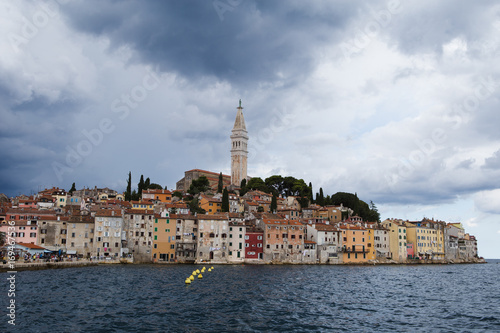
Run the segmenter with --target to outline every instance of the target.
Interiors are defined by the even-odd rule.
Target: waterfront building
[[[422,259],[444,260],[444,251],[443,234],[439,223],[423,219],[422,221],[406,221],[407,233],[407,242],[413,244],[414,255]]]
[[[319,263],[324,264],[328,263],[331,264],[338,264],[342,262],[342,253],[341,255],[342,243],[341,230],[334,226],[321,223],[315,223],[313,224],[307,224],[306,228],[307,240],[312,241],[316,243],[317,257]]]
[[[124,245],[128,250],[123,252],[132,253],[135,262],[152,262],[152,243],[153,223],[154,211],[150,210],[136,209],[127,209],[124,213],[124,230],[127,236],[127,239]]]
[[[406,225],[405,225],[404,221],[396,219],[387,219],[381,223],[383,227],[388,230],[389,241],[390,249],[388,256],[389,257],[398,262],[402,262],[406,261],[407,257]]]
[[[66,252],[67,232],[67,223],[70,217],[66,217],[51,215],[49,216],[40,216],[37,221],[37,225],[39,229],[38,236],[37,245],[44,247],[51,251],[56,251],[61,253]]]
[[[236,263],[244,261],[246,257],[245,253],[248,247],[248,239],[246,233],[247,226],[242,222],[229,222],[229,229],[228,252],[228,261]]]
[[[94,234],[94,248],[93,255],[98,257],[103,256],[108,257],[121,257],[128,252],[128,248],[124,247],[126,243],[126,232],[124,228],[124,220],[121,209],[99,209],[95,215],[95,230],[93,226]]]
[[[160,261],[164,262],[166,261],[171,262],[175,262],[175,255],[176,247],[175,249],[176,239],[176,225],[175,220],[170,220],[170,214],[167,209],[163,209],[159,214],[155,214],[154,226],[153,233],[153,250],[152,250],[154,262]]]
[[[21,243],[33,244],[37,244],[38,236],[38,228],[36,220],[7,220],[3,219],[0,224],[0,232],[6,233],[4,234],[14,238],[16,242]],[[14,230],[11,229],[14,228]]]
[[[198,234],[199,239],[198,244],[197,256],[196,261],[199,262],[224,263],[228,262],[228,253],[229,225],[228,217],[225,215],[205,215],[199,214],[197,216],[199,229]]]
[[[460,231],[459,227],[455,225],[448,223],[444,229],[445,247],[445,260],[457,260],[459,257],[458,246],[458,242],[459,238],[458,235]]]
[[[94,228],[95,224],[94,217],[90,216],[74,215],[69,217],[67,224],[67,231],[66,254],[82,258],[89,258],[92,254],[94,250]],[[117,244],[121,245],[121,241]]]
[[[292,220],[280,219],[280,218],[264,216],[263,218],[258,220],[258,226],[264,230],[264,260],[268,262],[297,263],[303,262],[304,238],[305,227],[300,222]]]
[[[386,259],[390,257],[390,251],[389,234],[388,236],[389,231],[380,224],[378,223],[372,223],[371,226],[373,229],[373,241],[376,259]]]
[[[187,214],[170,214],[170,220],[176,222],[175,256],[178,262],[183,263],[194,263],[196,260],[198,245],[198,221],[195,216]]]
[[[342,263],[359,263],[368,261],[369,248],[368,233],[367,229],[363,227],[349,223],[344,223],[338,226],[341,231],[342,239]]]
[[[245,262],[253,262],[258,261],[263,259],[264,245],[264,231],[260,228],[253,225],[247,225],[245,231],[245,245],[244,249],[245,253]]]

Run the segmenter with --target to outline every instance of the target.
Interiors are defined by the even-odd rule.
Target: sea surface
[[[191,285],[185,285],[185,280],[194,269],[204,267],[200,265],[116,265],[17,272],[16,277],[16,327],[9,325],[6,308],[9,303],[7,273],[0,273],[1,313],[0,332],[250,332],[500,332],[500,260],[491,260],[486,264],[388,266],[216,265],[212,272],[205,272],[201,280],[196,278]]]

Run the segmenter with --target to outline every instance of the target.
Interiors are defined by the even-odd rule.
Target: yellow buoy
[[[185,284],[190,284],[191,283],[191,279],[189,278],[188,277],[185,281]]]
[[[192,281],[194,280],[194,276],[192,275],[188,278]]]
[[[196,273],[197,274],[201,273],[200,272],[197,268]]]
[[[202,279],[203,278],[202,274],[199,274],[198,277],[198,279]]]
[[[211,268],[210,269],[209,267],[208,272],[211,272]]]
[[[214,269],[213,265],[211,268],[212,269]]]

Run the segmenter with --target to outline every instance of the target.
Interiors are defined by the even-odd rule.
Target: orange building
[[[206,211],[206,214],[211,215],[220,214],[221,212],[221,199],[219,199],[212,197],[208,196],[201,194],[199,200],[200,207]]]
[[[343,263],[356,263],[365,262],[369,260],[369,256],[370,248],[373,247],[373,239],[371,244],[369,241],[369,234],[367,229],[363,227],[349,224],[345,225],[340,225],[342,239],[343,249]]]
[[[154,201],[158,201],[164,203],[171,203],[172,201],[172,192],[168,190],[161,189],[148,189],[142,191],[142,200],[146,201],[149,200]]]
[[[303,263],[304,237],[305,228],[299,221],[274,218],[269,218],[265,217],[262,221],[261,226],[264,230],[264,261],[276,261],[294,263]]]

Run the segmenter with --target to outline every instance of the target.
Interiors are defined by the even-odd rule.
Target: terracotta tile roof
[[[34,244],[28,243],[17,243],[17,244],[28,248],[33,249],[45,250],[45,248]]]
[[[154,210],[140,209],[126,209],[125,212],[125,214],[130,214],[143,215],[150,215],[154,214]]]

